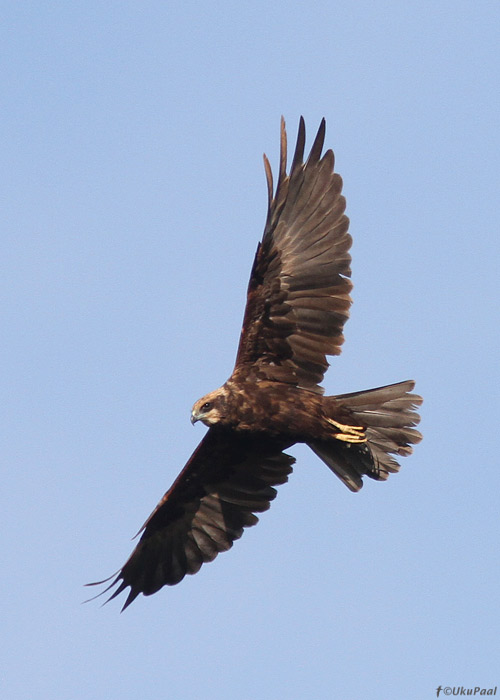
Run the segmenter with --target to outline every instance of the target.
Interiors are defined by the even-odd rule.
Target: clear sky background
[[[499,3],[476,0],[253,2],[5,2],[0,13],[2,184],[1,285],[2,586],[0,696],[7,700],[208,699],[304,700],[308,698],[419,700],[435,697],[436,686],[500,686],[498,389]],[[227,379],[233,367],[251,261],[265,221],[266,193],[262,154],[265,150],[276,170],[281,113],[294,142],[299,115],[305,115],[309,146],[322,116],[327,117],[327,146],[333,148],[344,181],[353,238],[354,304],[342,356],[334,359],[325,383],[328,393],[342,393],[412,378],[426,401],[422,409],[424,441],[387,483],[368,483],[354,496],[305,447],[291,450],[298,458],[295,471],[257,527],[195,576],[150,598],[141,597],[120,616],[121,602],[80,604],[91,592],[83,584],[112,574],[130,554],[134,535],[196,446],[206,428],[188,422],[192,402]]]

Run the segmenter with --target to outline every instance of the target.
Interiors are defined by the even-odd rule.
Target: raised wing
[[[242,332],[233,376],[240,378],[249,375],[257,379],[285,382],[322,394],[320,383],[328,366],[326,355],[338,355],[343,341],[342,328],[348,317],[351,302],[350,259],[349,251],[352,241],[348,231],[348,218],[344,215],[345,199],[341,194],[342,178],[333,172],[334,156],[330,149],[321,157],[325,133],[325,119],[321,124],[307,161],[303,162],[305,139],[305,124],[301,117],[295,152],[290,173],[286,173],[287,145],[285,123],[281,121],[281,145],[279,175],[276,191],[273,197],[273,178],[268,159],[264,156],[268,190],[268,216],[262,241],[259,245],[252,269]]]
[[[152,595],[165,585],[173,585],[181,581],[185,575],[196,573],[205,562],[212,561],[218,553],[230,549],[234,540],[240,538],[245,527],[258,523],[257,513],[267,510],[276,495],[275,486],[286,482],[295,459],[281,451],[285,445],[270,440],[241,437],[232,432],[211,427],[172,486],[159,503],[141,530],[142,536],[131,556],[108,587],[103,593],[118,585],[109,600],[113,599],[129,586],[130,591],[122,609],[126,608],[140,593]]]

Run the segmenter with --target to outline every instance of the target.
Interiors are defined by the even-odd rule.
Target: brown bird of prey
[[[394,455],[407,456],[412,452],[411,444],[421,441],[421,434],[413,427],[420,421],[415,409],[423,400],[411,392],[415,383],[410,380],[370,390],[326,397],[320,384],[328,365],[326,355],[339,355],[343,341],[342,331],[349,314],[352,288],[349,251],[351,244],[340,175],[334,172],[334,153],[329,149],[322,155],[326,120],[322,121],[308,158],[304,163],[305,125],[301,117],[293,162],[287,174],[287,141],[285,125],[282,119],[279,173],[275,191],[269,160],[264,156],[268,193],[268,215],[262,240],[258,246],[250,276],[245,313],[234,370],[224,385],[195,402],[191,414],[192,423],[202,421],[209,429],[192,456],[146,522],[136,548],[106,590],[118,585],[110,600],[129,587],[124,609],[141,593],[151,595],[166,585],[174,585],[233,545],[247,527],[257,524],[257,514],[268,509],[277,492],[274,487],[287,481],[295,459],[283,451],[296,443],[306,443],[352,492],[361,489],[363,475],[381,481],[400,468]]]

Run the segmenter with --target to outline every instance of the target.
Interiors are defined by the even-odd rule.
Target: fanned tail
[[[401,466],[393,455],[406,456],[412,453],[411,445],[419,443],[423,436],[414,427],[421,420],[415,409],[422,404],[422,397],[412,393],[415,383],[409,380],[375,389],[330,397],[325,397],[325,402],[330,398],[337,411],[340,405],[349,417],[348,425],[334,421],[329,421],[343,431],[330,440],[315,441],[308,443],[311,448],[347,486],[351,491],[357,491],[363,486],[362,475],[378,480],[386,480],[390,473],[397,472]]]

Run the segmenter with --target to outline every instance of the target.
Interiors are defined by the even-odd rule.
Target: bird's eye
[[[202,409],[200,409],[204,412],[208,411],[212,408],[212,404],[211,402],[207,402],[202,405]]]

